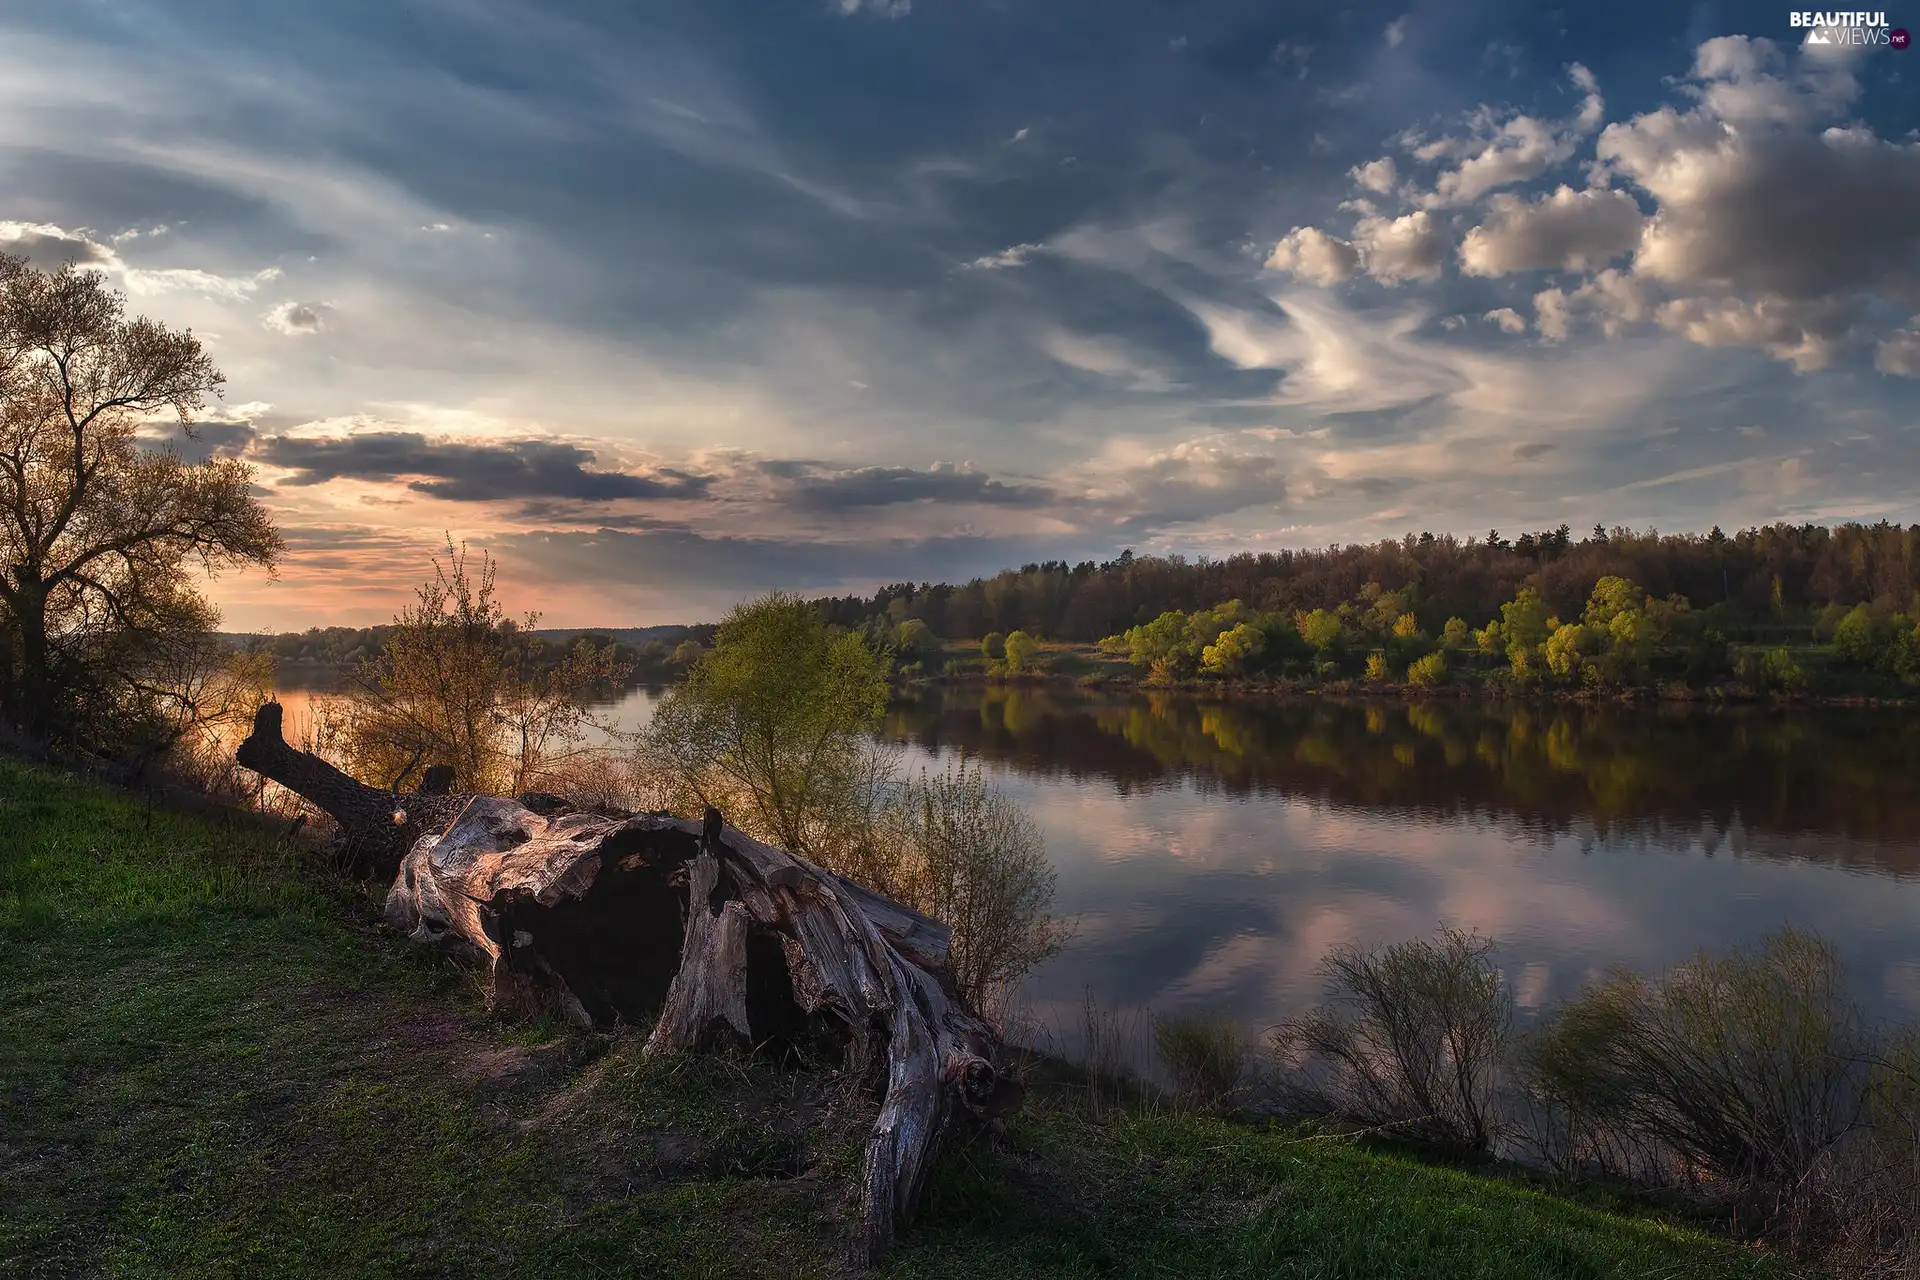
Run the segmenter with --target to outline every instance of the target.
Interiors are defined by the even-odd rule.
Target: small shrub
[[[1433,940],[1417,939],[1370,951],[1348,946],[1335,949],[1321,962],[1329,993],[1323,1004],[1277,1027],[1273,1045],[1285,1071],[1280,1081],[1282,1098],[1297,1110],[1370,1127],[1391,1126],[1404,1135],[1443,1145],[1471,1149],[1489,1149],[1497,1131],[1492,1107],[1497,1073],[1512,1022],[1513,1001],[1492,960],[1494,943],[1473,933],[1444,928]]]
[[[1432,687],[1445,683],[1449,676],[1448,665],[1444,652],[1436,651],[1417,660],[1408,667],[1407,684],[1417,687]]]
[[[1383,652],[1374,652],[1367,657],[1365,667],[1365,678],[1370,681],[1383,681],[1390,678],[1390,674],[1387,659]]]
[[[1252,1082],[1256,1043],[1234,1020],[1220,1015],[1186,1014],[1156,1020],[1154,1031],[1155,1052],[1169,1079],[1176,1102],[1183,1108],[1206,1112],[1224,1113],[1236,1109],[1244,1100]]]
[[[1008,674],[1026,674],[1036,671],[1039,665],[1039,642],[1023,630],[1016,630],[1007,636],[1004,643],[1004,658]]]
[[[1794,692],[1804,688],[1807,678],[1805,670],[1794,661],[1786,648],[1780,647],[1771,650],[1751,649],[1741,652],[1735,660],[1734,671],[1736,678],[1754,692]]]
[[[1032,820],[1007,795],[988,787],[979,766],[962,764],[937,775],[923,774],[897,789],[883,817],[881,846],[897,851],[893,866],[866,876],[867,881],[952,928],[950,963],[957,988],[977,1008],[986,1008],[1018,980],[1061,949],[1069,935],[1068,924],[1050,913],[1057,877],[1046,858],[1043,838]]]

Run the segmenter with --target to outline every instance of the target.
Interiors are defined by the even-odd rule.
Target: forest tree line
[[[1834,605],[1866,604],[1880,616],[1912,612],[1920,586],[1920,526],[1882,523],[1776,524],[1729,533],[1666,534],[1597,527],[1577,541],[1567,526],[1508,539],[1495,530],[1484,538],[1425,533],[1368,544],[1242,554],[1222,559],[1121,555],[1104,563],[1049,561],[958,584],[896,583],[869,595],[820,599],[818,605],[829,622],[855,630],[918,621],[938,637],[966,638],[1021,631],[1047,640],[1094,643],[1175,611],[1190,614],[1236,600],[1253,612],[1287,616],[1337,608],[1360,598],[1369,587],[1403,598],[1419,629],[1438,636],[1453,617],[1483,625],[1529,588],[1553,617],[1580,617],[1597,583],[1612,576],[1631,582],[1655,599],[1683,596],[1695,611],[1713,610],[1713,626],[1732,642],[1810,638],[1821,613]]]
[[[583,645],[611,658],[611,669],[621,674],[621,684],[663,683],[680,677],[702,651],[702,643],[711,639],[714,625],[648,629],[659,633],[635,643],[610,630],[553,631],[525,629],[508,617],[498,623],[502,635],[514,639],[521,663],[538,672],[560,667]],[[345,672],[381,657],[396,628],[393,623],[366,627],[310,627],[306,631],[257,636],[230,635],[227,639],[244,653],[270,655],[280,667],[320,667],[332,672]]]

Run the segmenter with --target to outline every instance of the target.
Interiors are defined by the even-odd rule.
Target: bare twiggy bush
[[[1789,929],[1772,935],[1757,949],[1697,958],[1656,980],[1621,972],[1589,987],[1535,1035],[1523,1056],[1529,1091],[1557,1112],[1566,1128],[1562,1141],[1572,1159],[1636,1177],[1699,1185],[1742,1206],[1777,1235],[1802,1245],[1829,1234],[1848,1210],[1840,1186],[1859,1177],[1871,1089],[1872,1039],[1830,943]],[[1883,1075],[1890,1108],[1898,1097],[1895,1074]]]
[[[1043,838],[1030,818],[1006,796],[989,788],[979,767],[962,763],[936,775],[923,774],[900,788],[889,806],[875,851],[886,851],[888,865],[874,873],[875,886],[952,927],[951,967],[956,986],[977,1008],[989,1004],[1021,977],[1061,949],[1068,936],[1068,926],[1048,913],[1058,877],[1046,860]]]
[[[352,774],[396,789],[435,763],[451,765],[460,789],[507,794],[529,790],[541,773],[559,768],[582,747],[592,691],[617,681],[622,674],[610,651],[580,644],[555,663],[535,662],[537,614],[516,625],[494,597],[495,564],[483,553],[476,567],[463,549],[449,545],[434,561],[434,577],[418,589],[416,602],[402,611],[379,653],[347,672],[346,720],[340,744]]]
[[[1256,1083],[1257,1040],[1236,1021],[1224,1015],[1193,1013],[1159,1018],[1154,1025],[1154,1042],[1158,1059],[1167,1077],[1174,1102],[1183,1109],[1216,1114],[1232,1113],[1245,1105]]]
[[[529,782],[532,789],[560,795],[575,805],[595,809],[637,810],[643,808],[630,756],[614,749],[581,748],[540,764],[530,776]]]
[[[1282,1068],[1275,1085],[1283,1106],[1300,1113],[1323,1115],[1371,1128],[1387,1126],[1406,1137],[1469,1149],[1489,1149],[1495,1137],[1494,1092],[1513,1013],[1512,997],[1493,962],[1491,940],[1454,929],[1442,929],[1433,940],[1418,939],[1371,950],[1342,946],[1327,956],[1320,969],[1328,984],[1325,1002],[1274,1029],[1273,1046]]]

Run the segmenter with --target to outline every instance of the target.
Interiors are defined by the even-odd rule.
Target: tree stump
[[[552,1007],[580,1026],[650,1026],[645,1052],[698,1051],[720,1044],[826,1047],[883,1095],[864,1154],[857,1258],[870,1266],[887,1250],[898,1224],[911,1217],[943,1139],[958,1117],[995,1115],[1017,1101],[1019,1086],[1002,1072],[999,1036],[952,989],[947,926],[729,826],[710,808],[701,823],[657,815],[609,815],[576,810],[553,798],[386,792],[365,785],[282,739],[280,707],[262,706],[237,761],[303,796],[333,817],[356,866],[394,878],[385,908],[388,921],[416,940],[447,947],[486,968],[493,1008]]]

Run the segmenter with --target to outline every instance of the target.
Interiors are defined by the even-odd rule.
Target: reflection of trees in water
[[[1474,813],[1557,834],[1590,832],[1599,844],[1646,839],[1748,853],[1784,852],[1781,836],[1807,856],[1920,872],[1920,718],[1907,713],[1858,709],[1800,710],[1421,702],[1383,704],[1311,699],[1211,703],[1165,692],[1117,698],[1030,689],[931,691],[892,708],[887,735],[931,749],[954,748],[1039,776],[1112,781],[1122,792],[1178,782],[1235,795],[1275,793],[1379,810],[1446,816]]]

